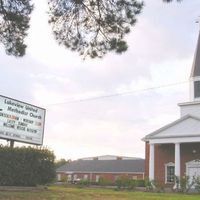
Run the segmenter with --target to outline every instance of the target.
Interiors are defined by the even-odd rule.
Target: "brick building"
[[[180,119],[177,120],[146,136],[143,140],[146,144],[145,159],[145,176],[150,178],[150,180],[154,180],[163,184],[176,188],[177,186],[174,182],[174,177],[189,176],[191,182],[192,176],[196,177],[200,176],[200,33],[199,35],[190,78],[190,102],[182,103],[179,104],[180,108]]]
[[[130,178],[131,179],[144,179],[144,159],[138,158],[127,157],[111,156],[98,156],[100,157],[95,157],[80,159],[66,164],[60,167],[56,170],[57,176],[57,180],[59,181],[63,180],[67,180],[71,182],[78,180],[87,180],[91,182],[98,182],[100,178],[102,178],[110,182],[114,183],[116,179],[117,179],[122,176],[126,176]]]

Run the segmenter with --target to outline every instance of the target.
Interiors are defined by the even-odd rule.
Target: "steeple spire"
[[[190,91],[190,100],[193,101],[200,101],[200,30],[199,33],[197,44],[196,51],[194,57],[193,64],[190,77],[190,82],[191,80],[190,85],[191,85],[190,88],[191,88]],[[198,21],[198,22],[200,26],[200,17]]]
[[[200,76],[200,31],[199,34],[197,45],[195,54],[194,58],[193,63],[191,74],[190,76],[191,78],[194,77]],[[198,23],[200,24],[200,18]]]

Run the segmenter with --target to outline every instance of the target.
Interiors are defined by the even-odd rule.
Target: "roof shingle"
[[[64,165],[60,167],[55,171],[60,172],[106,172],[104,173],[113,172],[115,173],[120,172],[118,173],[127,172],[132,172],[130,173],[137,172],[144,172],[144,159],[141,159],[137,160],[80,160],[74,161],[70,163]]]

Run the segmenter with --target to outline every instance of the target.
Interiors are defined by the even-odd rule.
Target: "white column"
[[[180,143],[175,143],[175,176],[180,179],[180,174],[181,176],[180,171]],[[179,185],[175,184],[174,189],[179,188]]]
[[[150,182],[152,180],[154,180],[154,144],[150,144],[150,149],[149,164],[149,178]]]
[[[175,146],[175,176],[180,177],[180,143],[176,143]]]

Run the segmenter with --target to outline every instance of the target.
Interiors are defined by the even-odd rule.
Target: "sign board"
[[[0,138],[5,139],[23,142],[32,144],[41,145],[43,144],[44,125],[45,121],[45,114],[46,110],[42,108],[13,99],[3,96],[0,95]]]

